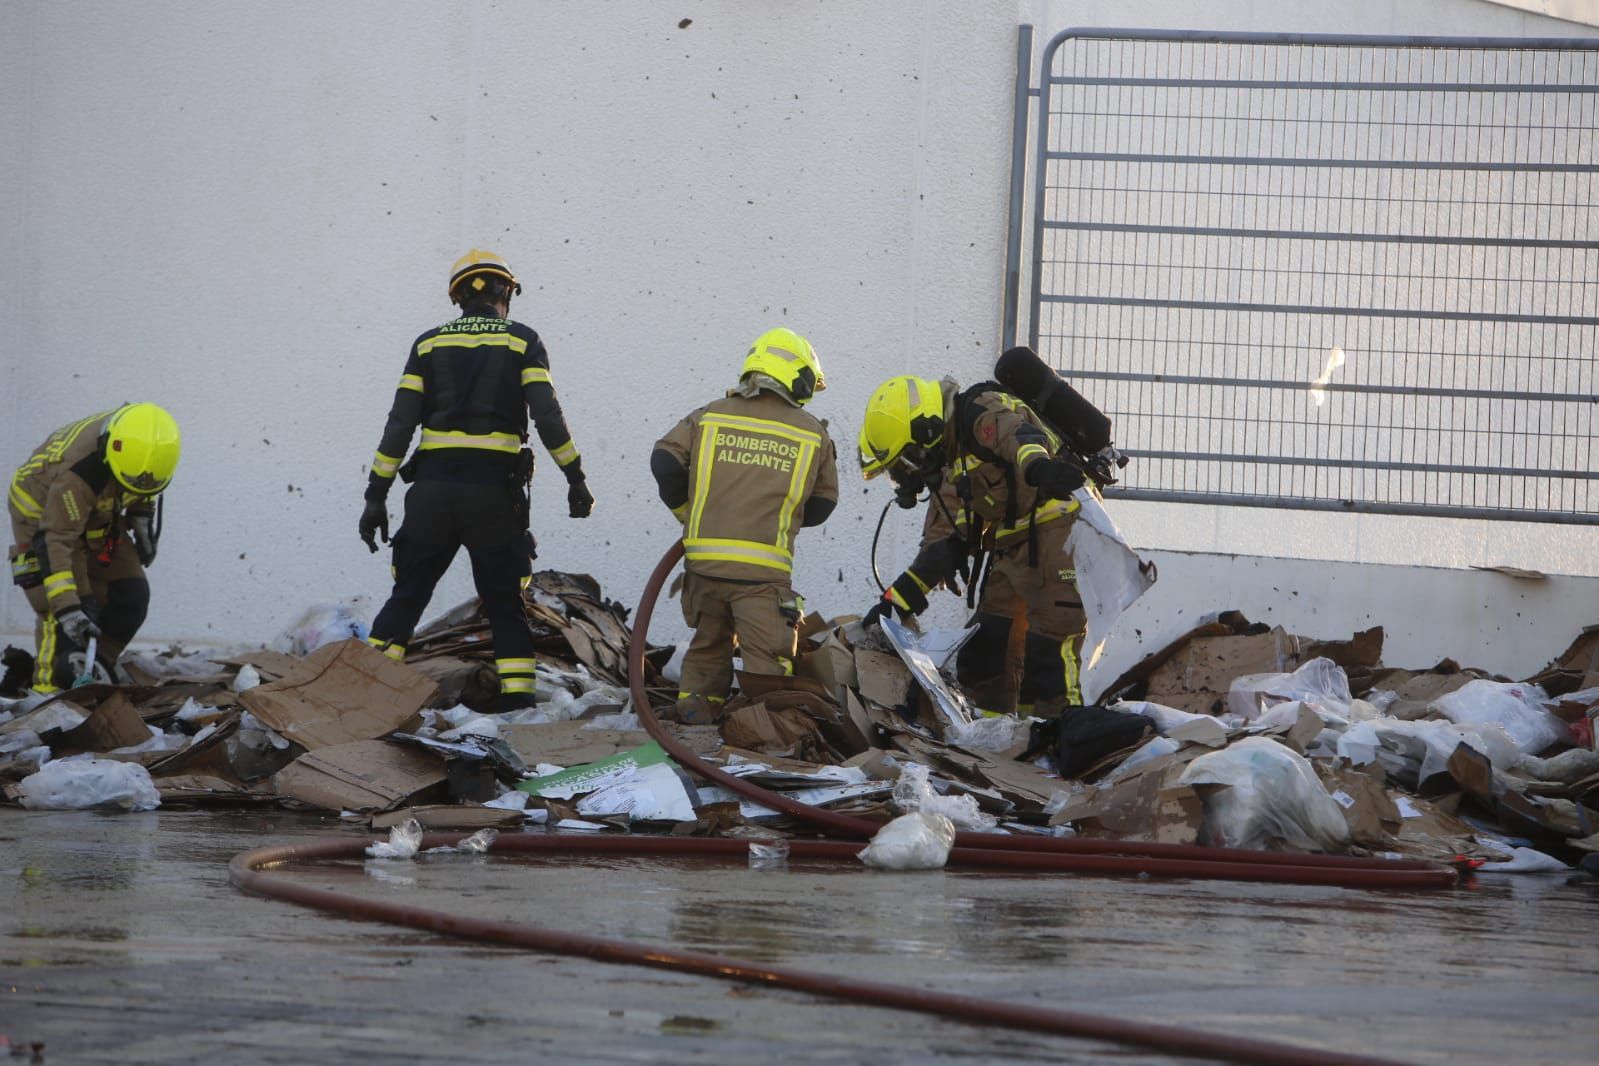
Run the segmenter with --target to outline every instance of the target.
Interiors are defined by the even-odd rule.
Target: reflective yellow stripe
[[[777,544],[790,548],[793,542],[792,521],[800,508],[802,496],[816,448],[814,444],[801,444],[798,455],[794,462],[789,485],[779,516],[779,525],[777,533]]]
[[[9,497],[11,501],[22,516],[29,519],[37,519],[42,516],[42,508],[34,498],[23,490],[15,480],[10,489]]]
[[[926,593],[930,591],[930,586],[917,574],[912,570],[907,569],[904,574],[910,576],[921,592]]]
[[[58,625],[54,617],[47,615],[43,620],[40,647],[35,670],[34,689],[40,693],[53,694],[59,690],[54,684],[54,667],[57,651],[57,643]]]
[[[534,383],[544,383],[553,384],[550,371],[543,368],[529,367],[523,369],[521,375],[521,384],[525,386]]]
[[[534,693],[536,684],[535,679],[530,677],[502,677],[500,687],[501,693]]]
[[[1069,637],[1062,642],[1062,655],[1065,684],[1065,693],[1067,701],[1074,705],[1081,705],[1082,701],[1080,688],[1079,669],[1077,658],[1073,646],[1073,638]]]
[[[399,459],[385,455],[378,451],[374,456],[371,466],[372,472],[381,478],[394,478],[399,464]]]
[[[47,576],[43,583],[48,599],[54,599],[65,594],[77,592],[77,587],[71,571],[60,571]]]
[[[809,443],[819,447],[821,438],[818,434],[777,421],[723,413],[706,415],[703,421],[705,425],[717,425],[728,428],[771,433],[802,443]]]
[[[984,460],[971,455],[960,457],[954,464],[952,470],[953,476],[958,477],[975,469],[983,464]]]
[[[1037,507],[1034,525],[1041,525],[1073,513],[1080,509],[1080,503],[1074,499],[1069,500],[1052,500]],[[1022,518],[1015,525],[998,527],[995,534],[996,542],[1019,533],[1025,533],[1028,527],[1028,519]]]
[[[714,704],[722,704],[726,702],[726,697],[712,696],[702,696],[699,694],[686,691],[679,691],[677,699],[681,701],[699,696],[708,702]]]
[[[389,641],[380,640],[369,636],[366,642],[382,652],[387,657],[395,661],[403,661],[407,650],[405,646]]]
[[[884,594],[890,601],[904,611],[914,613],[911,606],[897,590],[891,588]]]
[[[573,441],[569,440],[551,451],[552,456],[561,467],[568,466],[580,457]]]
[[[74,492],[68,490],[62,493],[62,498],[70,520],[76,523],[82,521],[81,513]]]
[[[464,432],[423,429],[419,450],[434,450],[448,448],[465,448],[495,451],[515,454],[520,450],[521,442],[517,435],[508,433],[470,434]]]
[[[698,455],[694,473],[694,482],[691,495],[692,508],[685,532],[686,537],[697,537],[703,516],[703,511],[710,492],[711,475],[716,448],[717,427],[707,421],[701,425],[697,451]]]
[[[778,546],[733,539],[707,538],[684,538],[685,558],[695,561],[725,561],[745,563],[777,569],[786,573],[792,571],[792,555]]]
[[[495,660],[496,669],[500,674],[533,673],[536,668],[536,658],[508,658]]]
[[[398,384],[397,389],[414,391],[418,393],[424,393],[424,388],[423,380],[420,375],[408,374],[403,374]]]
[[[1035,456],[1048,459],[1049,455],[1048,451],[1041,445],[1031,443],[1018,447],[1014,465],[1018,468],[1025,466],[1031,457]]]
[[[686,521],[689,511],[689,506],[686,502],[674,508],[671,508],[671,513],[681,522]]]
[[[438,348],[470,348],[484,346],[503,346],[518,354],[525,353],[527,349],[527,342],[508,333],[497,333],[459,334],[443,334],[437,335],[417,345],[417,352],[419,356],[428,354]]]

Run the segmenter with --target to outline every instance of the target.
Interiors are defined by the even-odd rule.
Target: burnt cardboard
[[[825,762],[831,761],[820,736],[818,724],[805,712],[796,708],[769,708],[765,703],[755,702],[728,712],[721,722],[721,732],[727,744],[762,753]]]
[[[1328,658],[1347,671],[1356,668],[1374,668],[1380,666],[1385,634],[1382,625],[1356,633],[1348,640],[1319,640],[1308,642],[1302,652],[1301,658],[1306,661],[1319,657]]]
[[[450,708],[463,704],[476,710],[494,711],[499,694],[499,680],[493,666],[487,661],[456,656],[436,656],[409,665],[437,683],[438,691],[429,705],[436,708]]]
[[[820,646],[799,656],[795,663],[795,676],[812,680],[821,684],[831,693],[836,693],[840,687],[853,689],[859,684],[854,651],[836,631],[829,634]]]
[[[1369,848],[1385,850],[1394,847],[1394,836],[1399,830],[1402,820],[1401,814],[1379,779],[1347,764],[1335,765],[1330,760],[1313,760],[1312,764],[1329,794],[1342,810],[1353,842]]]
[[[439,686],[414,668],[392,660],[363,641],[353,639],[318,649],[280,680],[253,688],[239,695],[242,703],[264,724],[308,751],[376,738],[403,727],[433,700]]]
[[[272,787],[282,796],[329,810],[388,811],[441,787],[447,775],[442,761],[424,750],[399,744],[369,739],[322,747],[304,754],[272,778]]]
[[[1300,660],[1298,640],[1279,626],[1266,632],[1250,635],[1224,635],[1195,637],[1157,668],[1149,677],[1147,700],[1194,713],[1215,714],[1225,710],[1226,695],[1233,679],[1248,674],[1286,672],[1296,668]]]
[[[539,762],[567,767],[600,761],[648,742],[649,736],[641,730],[622,730],[584,727],[582,722],[566,721],[541,724],[502,725],[500,735],[530,767]]]
[[[854,651],[854,661],[858,679],[857,689],[864,699],[886,707],[897,707],[906,703],[913,681],[910,671],[896,654],[861,648]]]
[[[59,752],[83,751],[106,752],[143,743],[151,739],[151,733],[130,701],[121,692],[111,691],[89,708],[89,718],[74,729],[63,733],[52,746]]]

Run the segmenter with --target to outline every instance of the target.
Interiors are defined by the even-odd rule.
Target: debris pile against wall
[[[1511,682],[1446,661],[1424,671],[1384,667],[1380,627],[1340,640],[1306,639],[1226,612],[1131,669],[1109,688],[1117,700],[1049,721],[981,716],[941,670],[965,634],[805,619],[794,677],[744,675],[719,724],[665,727],[708,762],[795,800],[886,823],[914,811],[959,829],[1362,854],[1403,854],[1511,869],[1531,867],[1525,848],[1570,864],[1599,849],[1599,757],[1593,731],[1599,711],[1599,627],[1588,630],[1536,677]],[[280,804],[359,818],[384,831],[415,819],[423,828],[673,832],[770,838],[809,831],[803,822],[690,775],[641,729],[626,692],[627,613],[584,575],[540,572],[524,597],[539,649],[538,705],[512,714],[494,713],[497,685],[487,621],[474,601],[446,613],[417,634],[403,665],[356,639],[335,640],[300,655],[265,649],[209,659],[176,649],[128,663],[135,684],[79,687],[48,701],[0,700],[0,784],[9,800],[31,807],[239,804]],[[674,648],[649,650],[647,687],[657,710],[668,713],[676,696]]]

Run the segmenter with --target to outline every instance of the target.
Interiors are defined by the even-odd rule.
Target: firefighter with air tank
[[[1025,713],[1053,717],[1082,702],[1079,678],[1080,652],[1086,620],[1067,543],[1080,504],[1072,497],[1090,480],[1111,483],[1115,465],[1125,462],[1110,443],[1108,420],[1027,348],[1013,348],[996,363],[996,380],[961,389],[954,380],[901,376],[881,383],[867,404],[859,440],[860,462],[866,479],[889,472],[903,504],[925,488],[932,496],[919,554],[866,615],[869,623],[893,611],[907,618],[926,609],[930,591],[968,570],[975,557],[989,555],[984,604],[1022,602],[1027,626],[1018,708]],[[957,677],[967,690],[983,690],[1004,670],[1012,617],[979,609],[974,619],[979,630],[957,655]]]
[[[826,387],[821,368],[808,340],[781,326],[763,333],[747,351],[737,386],[724,397],[692,412],[656,443],[650,462],[661,500],[683,524],[684,566],[683,613],[694,633],[683,660],[677,716],[684,723],[717,721],[731,688],[735,646],[748,673],[791,675],[803,602],[791,586],[796,532],[823,523],[838,503],[836,450],[824,424],[804,410],[813,395]]]

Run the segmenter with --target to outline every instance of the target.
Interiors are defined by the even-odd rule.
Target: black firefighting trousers
[[[521,583],[531,572],[532,540],[526,529],[519,491],[503,481],[488,483],[428,477],[424,472],[406,493],[403,523],[393,539],[394,589],[375,619],[369,640],[395,658],[401,658],[437,584],[462,546],[469,554],[475,585],[490,624],[503,703],[509,706],[531,705],[534,688],[534,641],[523,610]],[[445,474],[452,470],[449,464],[437,464]]]

